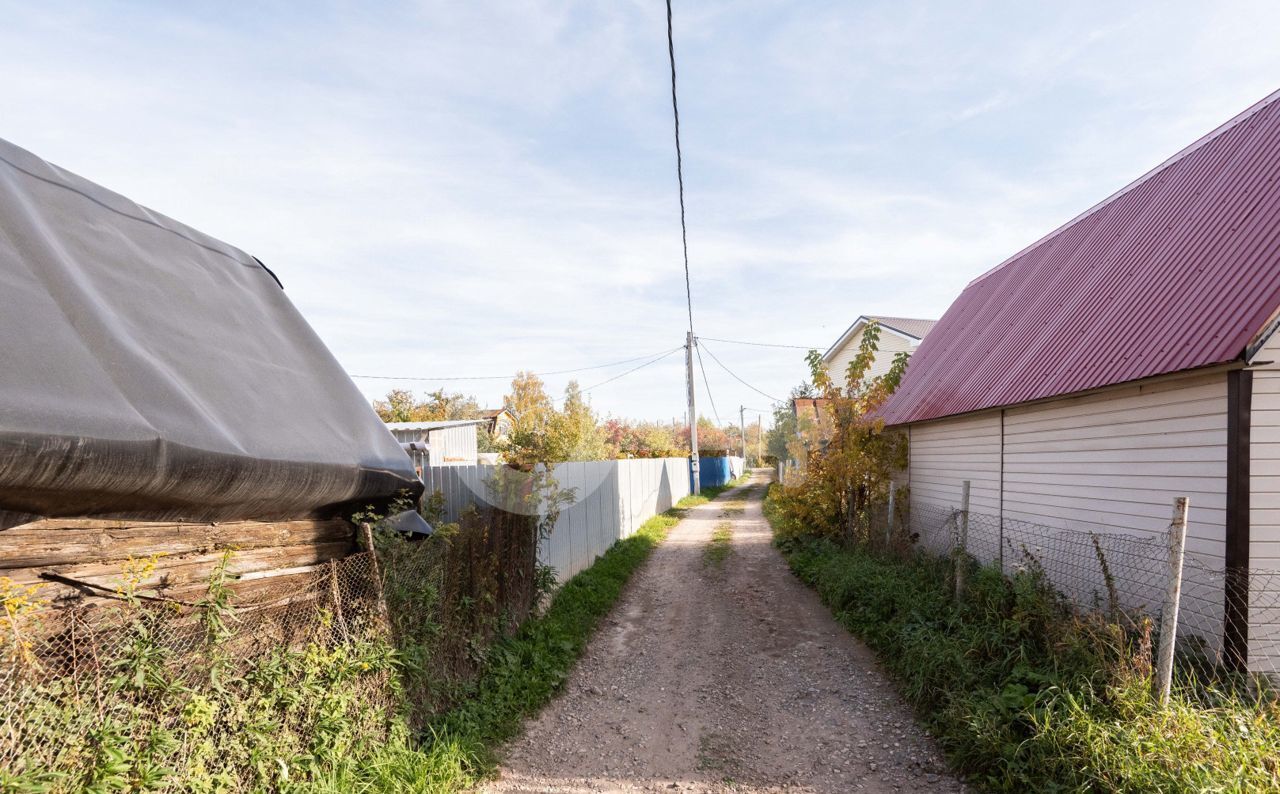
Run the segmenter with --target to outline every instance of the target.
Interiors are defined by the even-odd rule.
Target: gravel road
[[[627,792],[650,791],[745,792],[964,791],[866,648],[835,622],[813,592],[795,579],[774,547],[760,509],[765,479],[759,475],[750,483],[690,512],[638,572],[591,642],[560,696],[526,726],[525,734],[504,748],[500,777],[482,789],[488,792]]]

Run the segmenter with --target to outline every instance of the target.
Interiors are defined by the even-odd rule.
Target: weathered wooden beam
[[[348,541],[335,542],[294,546],[234,550],[226,570],[233,576],[244,573],[312,565],[343,557],[351,550]],[[222,559],[224,552],[220,550],[211,552],[159,558],[151,574],[138,583],[138,589],[164,596],[164,590],[189,583],[202,583],[207,581],[209,574]],[[8,570],[4,573],[20,585],[41,581],[40,573],[50,572],[115,588],[123,579],[123,563],[117,560],[70,565],[29,567]]]
[[[46,519],[0,531],[0,570],[118,561],[160,553],[170,558],[234,547],[242,551],[273,547],[294,547],[345,542],[349,545],[354,541],[354,527],[343,519],[311,519],[271,522],[250,521],[210,524],[73,519]]]

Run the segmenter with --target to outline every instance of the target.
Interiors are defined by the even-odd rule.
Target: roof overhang
[[[872,322],[872,318],[860,315],[826,352],[822,356],[823,362],[829,364],[836,351],[841,349],[865,326]],[[913,335],[877,320],[880,328],[904,339],[914,345],[920,343],[923,339]]]
[[[1018,408],[1030,407],[1079,398],[1140,386],[1144,386],[1178,380],[1217,374],[1225,374],[1248,366],[1243,359],[1237,359],[1225,363],[1147,377],[1074,392],[1003,405],[990,406],[959,413],[885,425],[886,429],[904,427],[978,416]]]

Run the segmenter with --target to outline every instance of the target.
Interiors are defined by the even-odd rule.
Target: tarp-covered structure
[[[71,516],[207,522],[328,515],[349,506],[422,491],[410,461],[274,277],[254,257],[48,163],[0,139],[0,528],[42,517]]]

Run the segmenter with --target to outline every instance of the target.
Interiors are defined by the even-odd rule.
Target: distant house
[[[486,419],[387,423],[387,428],[413,460],[420,475],[423,466],[467,466],[476,465],[478,461],[477,427],[486,424]]]
[[[487,429],[491,438],[495,441],[506,439],[514,429],[517,418],[514,413],[505,407],[493,409],[486,409],[480,413],[480,418],[485,420]]]
[[[1280,655],[1280,596],[1274,583],[1280,570],[1280,335],[1280,180],[1280,97],[1279,91],[1121,190],[970,283],[916,350],[900,387],[884,408],[883,418],[909,435],[910,508],[946,509],[959,503],[963,481],[971,481],[973,510],[1007,521],[1158,539],[1170,524],[1172,498],[1189,495],[1192,507],[1186,548],[1199,559],[1194,587],[1216,588],[1218,607],[1200,625],[1212,625],[1209,650],[1233,667],[1273,664]],[[1242,585],[1223,589],[1223,577]]]
[[[881,330],[878,351],[868,372],[869,377],[879,377],[889,370],[895,356],[902,351],[911,355],[926,337],[937,321],[926,319],[863,315],[858,317],[823,355],[822,359],[833,379],[842,383],[848,365],[858,353],[865,329],[873,321],[879,324]]]
[[[872,322],[879,324],[881,331],[877,353],[866,376],[874,378],[887,373],[896,355],[901,352],[912,354],[938,321],[923,319],[862,315],[857,318],[821,358],[835,383],[843,385],[846,370],[858,352],[867,326]],[[816,443],[824,446],[833,428],[827,413],[826,399],[818,397],[794,397],[791,401],[792,411],[797,420],[797,428],[808,446]]]

